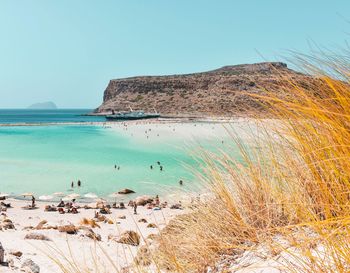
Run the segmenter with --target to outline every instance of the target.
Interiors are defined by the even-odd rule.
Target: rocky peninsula
[[[286,64],[281,62],[266,62],[264,63],[246,64],[230,66],[225,66],[218,69],[206,72],[180,75],[158,76],[142,76],[111,80],[104,92],[103,103],[95,110],[95,114],[99,114],[108,113],[112,111],[127,111],[131,108],[135,110],[140,109],[147,111],[152,111],[155,109],[164,116],[192,116],[196,117],[211,116],[247,116],[253,111],[262,113],[264,110],[260,102],[250,96],[252,94],[263,94],[265,90],[276,92],[283,92],[283,85],[286,76],[297,83],[303,84],[310,81],[310,76],[300,73],[288,68]]]

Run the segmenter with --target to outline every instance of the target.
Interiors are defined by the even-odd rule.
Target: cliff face
[[[129,106],[136,110],[153,111],[154,108],[163,115],[197,116],[210,115],[224,116],[241,115],[247,115],[252,109],[259,110],[262,106],[246,94],[253,93],[262,93],[264,89],[277,91],[281,89],[282,76],[287,75],[297,82],[303,82],[310,77],[287,68],[287,64],[281,63],[257,63],[231,66],[227,66],[208,72],[181,75],[159,76],[144,76],[121,79],[111,80],[108,85],[105,91],[102,105],[96,109],[96,113],[108,113],[112,110],[119,111],[129,110]]]

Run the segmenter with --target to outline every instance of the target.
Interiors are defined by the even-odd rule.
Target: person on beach
[[[32,196],[32,208],[36,207],[35,206],[35,200],[36,200],[34,196]]]
[[[158,208],[160,204],[159,196],[157,195],[156,195],[155,200],[155,204]]]
[[[137,213],[137,205],[135,201],[133,206],[134,210],[134,214],[136,215]]]
[[[81,181],[79,179],[77,182],[78,187],[82,186],[81,185]]]
[[[71,188],[74,188],[74,181],[72,181],[71,184]]]
[[[60,202],[57,207],[65,207],[65,204],[63,200],[61,198]]]

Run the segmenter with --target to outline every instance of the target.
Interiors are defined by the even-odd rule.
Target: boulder
[[[24,254],[20,251],[12,251],[11,250],[10,255],[12,255],[19,258]]]
[[[34,233],[28,233],[24,238],[24,239],[29,240],[37,240],[50,241],[52,240],[45,235],[38,233],[32,232]]]
[[[8,229],[15,229],[15,227],[13,223],[10,219],[6,218],[7,219],[4,219],[0,225],[3,229],[7,230]]]
[[[126,188],[117,192],[119,193],[117,194],[127,194],[134,193],[136,192],[130,189]]]
[[[21,267],[23,271],[30,273],[40,273],[40,267],[34,262],[30,259],[26,259],[22,264]]]
[[[134,201],[135,202],[137,206],[145,206],[145,205],[153,202],[153,198],[149,197],[151,196],[144,195],[142,196],[137,197]]]
[[[124,231],[116,241],[119,243],[132,245],[134,246],[138,246],[140,243],[140,235],[133,231]]]

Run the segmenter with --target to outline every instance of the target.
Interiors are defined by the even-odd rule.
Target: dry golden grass
[[[227,253],[232,254],[255,244],[264,242],[274,234],[278,233],[290,236],[295,225],[304,225],[313,230],[320,236],[309,245],[320,244],[320,250],[299,246],[301,253],[297,254],[298,264],[291,264],[289,269],[304,272],[348,272],[350,249],[348,241],[350,235],[347,226],[350,213],[350,90],[349,82],[350,65],[331,58],[318,61],[311,58],[309,62],[303,59],[303,65],[318,78],[317,84],[296,85],[291,78],[282,75],[288,96],[280,97],[272,90],[266,90],[267,95],[263,96],[256,95],[255,98],[264,101],[275,120],[256,122],[256,129],[248,144],[233,133],[232,137],[236,147],[240,149],[242,157],[239,161],[228,153],[217,154],[202,153],[205,163],[201,177],[213,195],[212,201],[200,205],[190,214],[178,218],[162,234],[158,256],[160,264],[173,271],[184,272],[202,272],[209,265],[213,265],[220,255]],[[323,259],[320,251],[325,251],[328,260]]]
[[[96,228],[94,227],[100,228],[100,224],[99,226],[94,219],[83,218],[80,222],[81,226],[82,225],[90,226],[92,228]]]

